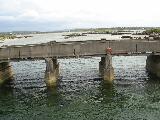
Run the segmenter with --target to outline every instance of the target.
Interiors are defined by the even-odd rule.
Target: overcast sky
[[[47,31],[67,29],[74,28],[81,28],[102,27],[106,27],[129,26],[160,26],[160,0],[0,0],[0,31],[27,30],[31,30]]]

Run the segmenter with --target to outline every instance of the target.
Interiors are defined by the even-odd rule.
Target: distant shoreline
[[[17,38],[18,39],[25,38],[32,37],[34,36],[28,35],[19,36],[13,35],[7,35],[3,34],[5,35],[0,35],[0,40],[1,44],[3,41],[15,39]]]

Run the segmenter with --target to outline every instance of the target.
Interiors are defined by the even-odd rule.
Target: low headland
[[[68,33],[61,36],[64,36],[64,39],[73,38],[75,37],[86,36],[90,34],[104,34],[117,35],[121,35],[124,40],[124,38],[131,39],[141,39],[156,40],[160,40],[160,28],[158,27],[114,27],[112,28],[97,28],[79,29],[71,29],[59,31],[39,32],[41,31],[22,31],[4,32],[0,33],[0,41],[3,42],[4,40],[17,39],[32,37],[33,34],[40,34],[57,33],[64,33],[62,32]],[[141,37],[141,35],[145,36],[146,37]]]
[[[7,33],[3,34],[5,33],[0,33],[0,40],[1,42],[5,40],[17,39],[15,38],[19,39],[24,38],[32,37],[34,36],[28,35],[21,35],[21,36],[14,34],[5,34]]]

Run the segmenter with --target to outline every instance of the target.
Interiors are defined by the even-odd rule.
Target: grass
[[[73,33],[66,35],[62,35],[65,36],[65,40],[66,39],[73,37],[84,36],[86,36],[86,35],[82,33],[83,34],[77,33]]]
[[[0,34],[0,41],[3,41],[7,39],[15,39],[17,37],[14,35],[4,34]]]
[[[144,31],[144,33],[148,35],[153,34],[160,34],[160,29],[152,29]]]

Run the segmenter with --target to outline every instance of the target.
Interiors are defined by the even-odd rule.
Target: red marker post
[[[107,54],[111,54],[112,53],[112,49],[110,48],[106,48],[106,52]]]

